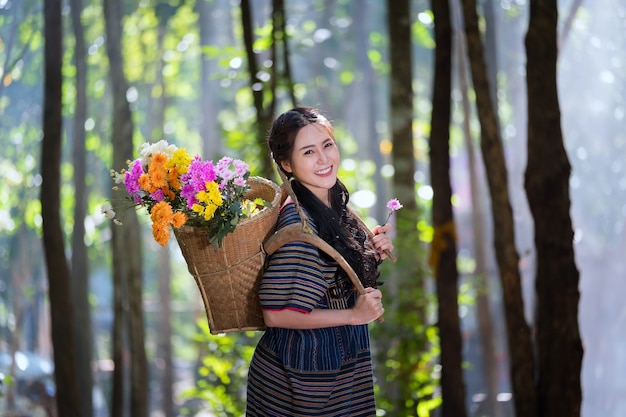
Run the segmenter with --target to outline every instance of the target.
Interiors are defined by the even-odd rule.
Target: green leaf
[[[231,204],[230,209],[231,212],[237,214],[241,213],[242,207],[241,208],[241,203],[238,201],[236,201]]]

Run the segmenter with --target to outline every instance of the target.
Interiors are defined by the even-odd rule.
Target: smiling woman
[[[314,245],[299,241],[287,243],[267,258],[267,268],[261,281],[259,296],[267,329],[259,342],[250,366],[247,397],[247,416],[374,416],[375,406],[368,324],[383,315],[382,294],[377,288],[379,263],[393,247],[390,238],[385,233],[391,226],[377,226],[371,238],[353,213],[348,209],[349,193],[337,176],[340,160],[340,155],[330,122],[316,110],[308,107],[297,107],[279,116],[270,130],[268,141],[274,160],[287,179],[297,201],[288,198],[282,207],[277,224],[277,230],[300,222],[299,209],[307,216],[315,233],[340,253],[355,271],[366,288],[364,294],[357,294],[348,277],[333,259],[317,249]]]

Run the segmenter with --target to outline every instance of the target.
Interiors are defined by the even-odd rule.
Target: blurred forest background
[[[371,225],[386,219],[385,201],[394,197],[418,214],[409,234],[398,235],[400,262],[383,266],[384,292],[390,307],[384,324],[372,324],[378,403],[390,416],[439,415],[442,395],[435,281],[428,265],[430,244],[435,232],[432,224],[433,190],[429,152],[433,100],[435,41],[433,6],[430,1],[336,0],[63,0],[58,27],[44,28],[44,9],[55,1],[0,0],[0,381],[0,416],[56,415],[53,399],[61,388],[54,382],[53,315],[68,311],[67,345],[54,345],[76,370],[83,416],[242,416],[247,364],[258,337],[257,332],[210,336],[201,299],[175,240],[163,249],[151,239],[148,216],[139,210],[136,227],[126,221],[122,232],[101,214],[101,205],[114,198],[109,170],[124,168],[124,160],[135,158],[140,143],[164,139],[208,159],[227,155],[248,161],[254,175],[273,175],[266,166],[267,152],[261,140],[270,120],[295,102],[318,107],[333,120],[344,160],[340,174],[352,193],[352,201]],[[563,140],[573,171],[569,180],[576,264],[580,273],[579,325],[584,351],[581,378],[583,396],[581,416],[626,416],[626,306],[623,301],[626,236],[626,6],[622,0],[558,0],[558,89]],[[480,130],[462,26],[462,6],[473,2],[451,0],[452,32],[452,111],[449,154],[458,255],[460,327],[465,406],[470,416],[514,416],[515,412],[501,283],[493,245],[494,237],[485,170],[480,157]],[[492,93],[505,156],[526,319],[532,331],[537,309],[535,290],[536,259],[532,219],[523,185],[527,156],[527,103],[525,35],[528,29],[530,0],[479,0],[477,5]],[[71,302],[50,313],[51,281],[42,243],[42,162],[57,156],[45,154],[43,127],[46,35],[62,28],[62,133],[60,215],[64,241],[58,247],[71,272]],[[398,155],[394,155],[392,69],[402,62],[391,52],[394,23],[389,3],[409,5],[410,53],[404,56],[412,71],[411,176],[415,192],[397,194]],[[133,228],[140,232],[124,263],[141,270],[140,280],[120,279],[115,241]],[[409,297],[411,310],[391,297]],[[127,105],[132,126],[119,118]]]

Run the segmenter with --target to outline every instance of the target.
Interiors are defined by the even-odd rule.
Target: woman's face
[[[292,173],[296,179],[318,197],[323,202],[329,205],[328,190],[335,185],[340,161],[340,156],[338,148],[334,140],[324,126],[318,123],[313,123],[301,128],[296,137],[290,161],[282,161],[282,167],[288,172]]]

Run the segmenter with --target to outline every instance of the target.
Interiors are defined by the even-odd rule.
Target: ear
[[[287,160],[285,160],[280,162],[281,166],[285,172],[290,173],[292,173],[293,170],[292,170],[290,162]]]

